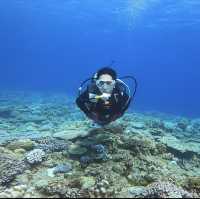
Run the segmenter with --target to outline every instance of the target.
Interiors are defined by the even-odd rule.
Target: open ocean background
[[[200,116],[199,102],[200,98],[200,59],[199,55],[200,49],[200,0],[81,0],[0,0],[0,91],[13,90],[36,92],[61,92],[76,97],[78,87],[83,80],[90,76],[99,68],[108,64],[113,60],[117,61],[114,67],[118,72],[119,76],[128,75],[134,75],[138,80],[139,86],[134,105],[134,110],[149,111],[156,111],[195,118]]]

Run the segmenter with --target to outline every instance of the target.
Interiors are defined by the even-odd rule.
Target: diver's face
[[[107,93],[111,94],[115,86],[115,80],[112,79],[112,76],[111,76],[107,74],[104,74],[100,76],[96,83],[97,83],[97,87],[99,88],[102,93]]]

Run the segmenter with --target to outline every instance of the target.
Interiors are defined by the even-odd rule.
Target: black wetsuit
[[[127,109],[129,105],[131,100],[130,100],[125,87],[122,83],[118,82],[117,82],[111,96],[108,101],[107,105],[104,100],[100,99],[95,102],[91,101],[90,97],[89,99],[89,94],[92,93],[97,95],[101,95],[102,94],[98,88],[95,83],[91,83],[91,85],[76,99],[76,103],[81,110],[91,119],[95,121],[97,123],[103,125],[105,125],[117,119],[122,116]]]

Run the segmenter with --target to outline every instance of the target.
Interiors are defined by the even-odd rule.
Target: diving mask
[[[114,80],[106,81],[100,80],[96,80],[96,84],[99,89],[102,93],[111,93],[113,90],[115,86],[116,81]]]

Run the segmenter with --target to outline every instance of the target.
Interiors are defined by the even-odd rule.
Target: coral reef
[[[35,144],[32,140],[28,139],[24,139],[26,140],[18,140],[10,142],[6,147],[11,150],[21,149],[28,150],[26,151],[31,150],[34,148],[34,144]]]
[[[172,183],[168,182],[165,182],[157,181],[145,187],[143,186],[138,186],[134,187],[126,188],[119,194],[120,197],[135,198],[191,198],[195,197],[195,195],[191,193],[187,192],[187,191],[180,187],[178,187]]]
[[[0,185],[5,185],[11,181],[18,175],[23,173],[27,167],[27,166],[23,160],[19,160],[14,157],[11,156],[7,154],[0,154]]]
[[[37,164],[42,162],[45,157],[45,152],[43,150],[39,149],[35,149],[31,151],[32,152],[27,153],[25,157],[28,163],[31,164]]]
[[[66,173],[72,170],[72,165],[70,163],[67,163],[58,165],[54,168],[53,167],[53,172],[54,174],[59,173]]]
[[[200,197],[200,119],[191,119],[172,116],[167,116],[161,113],[141,113],[137,112],[131,113],[127,113],[121,118],[115,122],[103,127],[95,127],[91,125],[91,121],[86,118],[75,106],[73,99],[65,95],[23,93],[14,93],[0,93],[0,114],[0,197],[43,198],[47,197],[62,198],[78,198],[84,197],[94,198],[139,197],[147,198],[155,197],[160,198],[177,197],[181,198],[188,197]]]
[[[36,148],[41,149],[46,152],[58,152],[63,151],[68,149],[68,143],[65,142],[67,141],[62,140],[54,139],[56,138],[46,137],[41,137],[43,138],[38,138],[32,139],[37,143]]]
[[[82,167],[86,167],[95,160],[91,157],[89,156],[81,156],[80,161],[80,163]]]
[[[199,176],[197,177],[191,177],[187,178],[183,184],[183,187],[187,190],[189,190],[193,192],[196,197],[199,197],[200,193],[200,178]]]
[[[167,182],[155,182],[155,183],[148,185],[148,186],[142,195],[146,198],[191,198],[194,196],[181,188],[176,187],[176,186],[171,183]]]

